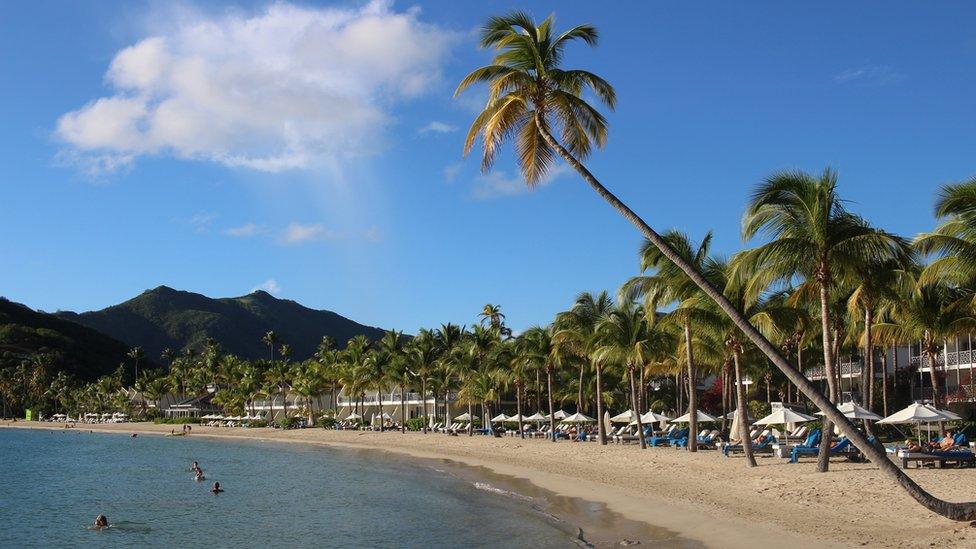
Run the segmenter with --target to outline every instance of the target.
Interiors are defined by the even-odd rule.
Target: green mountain
[[[269,350],[261,340],[265,333],[272,330],[276,332],[281,342],[291,345],[295,359],[301,360],[312,356],[323,336],[332,336],[340,347],[354,336],[362,334],[374,340],[383,336],[384,330],[362,325],[330,311],[310,309],[294,301],[275,298],[262,290],[240,297],[215,299],[203,295],[160,286],[125,302],[102,310],[83,313],[62,312],[56,313],[59,317],[79,323],[114,337],[130,346],[140,346],[145,350],[147,358],[158,361],[163,349],[180,350],[186,348],[200,350],[208,336],[220,342],[224,351],[249,359],[268,357]]]
[[[48,363],[54,371],[65,371],[85,381],[91,381],[103,375],[111,373],[125,360],[128,347],[123,343],[93,329],[58,317],[54,315],[33,310],[21,304],[0,297],[0,369],[15,366],[35,354],[47,354]]]

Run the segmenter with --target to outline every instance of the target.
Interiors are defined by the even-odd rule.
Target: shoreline
[[[599,503],[623,518],[675,533],[681,539],[695,541],[710,547],[832,547],[869,546],[890,547],[920,547],[976,544],[976,534],[968,523],[952,522],[923,509],[867,464],[832,463],[829,475],[814,473],[811,461],[790,466],[777,458],[759,458],[760,466],[749,470],[740,461],[703,451],[695,455],[666,447],[642,451],[632,446],[600,446],[593,443],[553,443],[539,439],[450,436],[436,434],[354,431],[217,428],[194,426],[193,437],[325,445],[360,450],[381,451],[424,460],[447,461],[524,481],[556,495]],[[976,469],[912,470],[912,477],[941,497],[959,501],[972,497],[972,486],[976,485]],[[168,434],[173,425],[145,423],[77,425],[73,430],[160,435]],[[63,424],[4,422],[2,427],[64,430]]]

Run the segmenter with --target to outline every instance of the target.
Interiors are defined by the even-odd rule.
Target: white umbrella
[[[696,410],[696,416],[698,422],[716,422],[720,420],[715,417],[703,412],[699,410]],[[690,423],[691,416],[689,412],[681,417],[671,420],[672,423]]]
[[[815,420],[816,418],[792,410],[784,407],[776,410],[769,415],[755,422],[755,425],[785,425],[789,424],[802,423]],[[788,437],[788,432],[786,432],[786,444],[789,444]]]
[[[656,422],[662,422],[669,421],[671,418],[661,414],[658,414],[652,411],[648,411],[648,412],[640,416],[641,422],[643,424],[648,425],[652,424]],[[636,420],[630,422],[630,425],[636,425]]]
[[[723,416],[727,419],[732,419],[732,420],[736,419],[736,415],[738,411],[739,410],[734,410]],[[749,421],[754,421],[754,419],[747,411],[746,416],[746,420]]]
[[[351,414],[344,419],[346,420],[357,420],[362,419],[362,416],[356,413]]]
[[[504,422],[509,421],[509,417],[502,413],[498,415],[491,419],[492,422]]]
[[[568,417],[570,415],[566,413],[566,412],[562,410],[557,410],[553,415],[553,417],[557,420],[562,420]],[[546,419],[549,419],[549,416],[546,416]]]
[[[521,416],[518,414],[514,414],[516,415],[508,416],[507,422],[519,422]],[[521,420],[523,422],[527,421],[526,420],[523,416]]]
[[[597,420],[584,414],[578,412],[569,416],[568,416],[561,420],[561,423],[589,423],[596,422]]]
[[[610,418],[610,422],[615,423],[627,423],[634,422],[636,418],[633,410],[628,410],[620,414],[614,416]]]
[[[532,422],[540,422],[548,420],[548,417],[544,415],[540,412],[537,412],[531,416],[525,417],[523,421]]]
[[[955,413],[950,416],[943,411],[938,410],[933,407],[919,403],[913,403],[907,407],[893,414],[878,421],[878,423],[892,424],[907,423],[930,423],[942,421],[954,421]]]
[[[454,418],[455,421],[470,421],[471,417],[469,413],[466,412]]]
[[[608,433],[612,432],[612,424],[611,424],[609,411],[604,411],[603,421],[604,433]]]
[[[852,402],[848,402],[837,406],[838,410],[845,416],[850,419],[868,420],[877,421],[882,419],[882,417]],[[815,415],[821,416],[826,415],[822,412],[817,412]]]
[[[954,413],[939,410],[931,406],[919,403],[913,403],[907,407],[877,422],[883,424],[893,424],[914,423],[918,428],[918,439],[921,439],[920,427],[923,422],[927,424],[943,421],[952,421],[959,417]]]

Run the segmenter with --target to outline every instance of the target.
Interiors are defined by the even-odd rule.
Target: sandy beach
[[[816,474],[813,458],[794,465],[778,458],[760,457],[758,468],[745,468],[742,458],[725,458],[713,450],[694,454],[669,448],[641,450],[634,446],[607,445],[501,438],[368,432],[310,429],[290,431],[194,426],[192,437],[200,436],[320,444],[387,451],[427,459],[446,459],[529,481],[541,488],[563,495],[602,503],[627,518],[670,529],[710,547],[850,547],[855,546],[912,547],[973,546],[976,542],[976,530],[967,523],[952,522],[925,510],[887,480],[871,465],[833,461],[829,475]],[[973,499],[976,469],[911,470],[912,477],[939,497],[954,501]],[[80,425],[75,429],[162,435],[170,432],[173,426],[147,423]],[[5,422],[4,427],[63,429],[61,424]]]

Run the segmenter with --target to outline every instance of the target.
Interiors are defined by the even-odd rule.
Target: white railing
[[[360,403],[367,405],[378,405],[380,401],[379,395],[368,395],[361,397],[339,396],[337,400],[339,405],[348,405]],[[395,404],[401,402],[401,397],[399,391],[382,395],[382,401],[384,405],[391,404]],[[422,402],[424,400],[419,392],[408,392],[404,394],[404,400],[408,402]],[[426,400],[430,403],[434,403],[434,397],[429,395]],[[455,395],[451,394],[450,397],[453,401]]]

